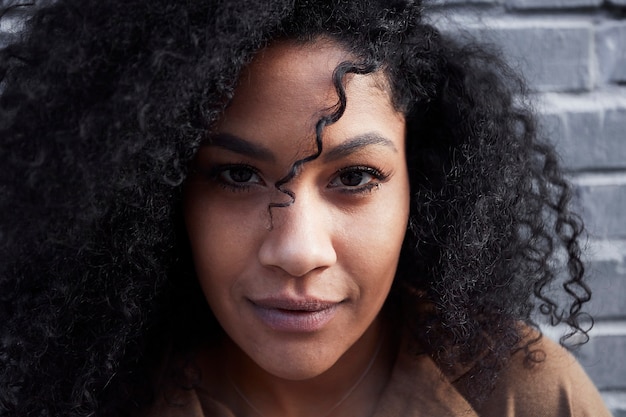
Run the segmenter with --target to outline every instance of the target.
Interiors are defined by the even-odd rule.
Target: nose
[[[275,267],[281,269],[291,276],[301,277],[315,270],[322,270],[334,264],[338,258],[333,244],[332,221],[330,214],[315,197],[307,196],[303,193],[297,193],[295,202],[289,206],[272,208],[272,228],[267,233],[261,245],[258,255],[260,263],[267,267]]]

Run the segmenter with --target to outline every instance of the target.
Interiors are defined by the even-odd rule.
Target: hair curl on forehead
[[[524,85],[497,57],[478,45],[462,44],[441,34],[422,20],[422,2],[378,0],[281,1],[59,0],[34,14],[23,37],[0,50],[0,72],[4,85],[0,101],[0,312],[0,387],[0,415],[123,415],[151,398],[150,376],[164,351],[182,352],[221,335],[195,278],[181,212],[183,185],[195,152],[232,97],[239,74],[259,50],[280,38],[311,42],[321,36],[331,38],[355,57],[354,68],[380,69],[387,76],[393,104],[407,116],[406,146],[411,188],[410,228],[404,243],[397,275],[384,312],[392,327],[406,330],[416,351],[430,354],[447,373],[460,365],[472,367],[466,385],[460,389],[475,403],[488,392],[498,370],[516,348],[531,351],[519,323],[533,324],[534,310],[581,333],[582,304],[589,299],[577,243],[583,227],[569,208],[570,191],[551,148],[538,134],[532,114],[524,105]],[[564,297],[552,300],[546,289],[557,283],[557,260],[564,259]]]

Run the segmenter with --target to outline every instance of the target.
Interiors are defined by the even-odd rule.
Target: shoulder
[[[571,416],[584,417],[611,417],[599,393],[576,359],[566,350],[545,336],[529,347],[540,361],[527,361],[524,350],[514,354],[506,367],[501,371],[493,391],[478,411],[481,416],[490,417],[514,416],[519,417],[540,417],[544,416],[559,417]]]
[[[193,351],[175,353],[167,351],[155,372],[152,403],[134,413],[132,417],[200,417],[209,416],[236,417],[225,405],[214,398],[207,389],[206,381],[201,381],[202,369],[216,369],[218,362],[217,356],[211,354],[211,348],[207,348],[208,355],[200,354],[204,351],[204,347]],[[219,386],[224,381],[220,380],[215,383]]]
[[[170,397],[161,393],[154,403],[149,407],[141,410],[132,417],[203,417],[208,416],[235,417],[233,413],[223,404],[210,397],[194,389],[189,389],[185,390],[181,390]]]

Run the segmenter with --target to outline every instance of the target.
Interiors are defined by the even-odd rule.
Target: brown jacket
[[[427,355],[413,356],[406,352],[400,352],[388,384],[383,392],[373,417],[565,417],[611,417],[597,390],[577,361],[565,349],[545,338],[532,348],[543,350],[546,359],[530,368],[524,366],[524,353],[516,354],[498,378],[495,389],[479,408],[474,409],[452,384],[445,378],[432,360]],[[206,416],[225,417],[234,415],[221,405],[192,390],[177,396],[176,405],[164,401],[158,402],[145,416],[150,417],[202,417]]]

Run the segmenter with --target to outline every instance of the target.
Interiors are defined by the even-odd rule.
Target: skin
[[[409,214],[409,186],[404,147],[405,121],[403,114],[392,108],[383,73],[346,76],[347,108],[341,119],[323,130],[324,153],[317,159],[307,163],[285,187],[295,193],[295,201],[287,207],[268,210],[269,204],[291,201],[273,185],[284,176],[295,161],[315,152],[315,122],[338,102],[330,77],[338,63],[351,58],[348,53],[327,39],[305,44],[278,41],[260,52],[242,75],[232,101],[212,133],[212,139],[199,149],[195,162],[195,172],[185,188],[185,217],[197,274],[209,305],[229,338],[216,355],[226,374],[264,415],[317,415],[333,406],[362,374],[374,357],[374,366],[345,405],[378,393],[391,366],[385,345],[380,355],[376,355],[385,329],[379,314],[393,281]],[[244,407],[232,396],[224,401]]]

